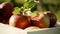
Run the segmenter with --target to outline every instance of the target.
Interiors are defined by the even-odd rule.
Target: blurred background
[[[44,9],[46,11],[50,11],[56,14],[58,21],[60,21],[60,0],[40,0],[40,1],[43,6],[44,7],[40,9]],[[13,3],[15,7],[17,7],[15,6],[21,7],[22,5],[26,0],[0,0],[0,3],[5,2],[9,2]]]

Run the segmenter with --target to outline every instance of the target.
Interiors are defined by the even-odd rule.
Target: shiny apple
[[[49,11],[44,12],[44,14],[48,16],[49,16],[50,20],[50,26],[48,27],[54,27],[55,23],[56,25],[57,19],[57,18],[55,14]]]
[[[1,13],[1,17],[5,19],[9,19],[12,14],[12,12],[14,9],[13,5],[11,3],[5,2],[3,3],[1,3],[0,6]]]
[[[48,16],[42,13],[39,14],[35,16],[31,17],[32,20],[32,24],[41,28],[45,28],[49,27],[50,21]]]
[[[4,20],[9,20],[9,19],[12,14],[13,9],[14,10],[13,4],[6,2],[4,2],[0,4],[0,18],[1,22],[5,23],[6,21]]]
[[[14,14],[16,15],[12,15],[9,20],[9,25],[16,27],[23,29],[24,29],[29,26],[30,26],[30,18],[28,16],[22,15],[18,15]]]

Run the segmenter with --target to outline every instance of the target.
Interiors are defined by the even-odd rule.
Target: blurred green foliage
[[[0,0],[0,3],[5,2],[11,2],[11,0]]]

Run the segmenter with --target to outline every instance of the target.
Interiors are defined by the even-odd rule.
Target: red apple
[[[56,25],[57,19],[57,18],[55,14],[49,11],[43,13],[48,16],[49,16],[50,20],[50,27],[54,27],[55,23]]]
[[[42,13],[39,13],[41,14],[31,17],[32,21],[32,24],[41,28],[45,28],[49,27],[50,21],[48,16]]]
[[[19,28],[24,29],[30,25],[30,18],[28,16],[22,15],[18,15],[14,14],[16,15],[12,15],[9,20],[9,25],[14,26]]]
[[[11,3],[5,2],[1,4],[0,5],[1,14],[0,14],[2,18],[7,19],[9,19],[12,14],[12,12],[14,9],[13,5]]]
[[[13,12],[14,8],[12,4],[7,2],[4,2],[0,4],[0,21],[4,23],[7,21],[5,20],[9,20],[9,19],[12,14],[12,10]]]

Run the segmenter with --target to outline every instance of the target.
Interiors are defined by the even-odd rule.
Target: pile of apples
[[[39,13],[34,16],[34,14],[33,14],[30,16],[19,14],[12,14],[12,12],[14,9],[13,5],[10,3],[5,2],[1,4],[0,5],[0,11],[1,9],[0,14],[0,20],[1,22],[6,23],[7,22],[10,26],[13,26],[21,29],[25,29],[32,26],[35,26],[39,28],[45,28],[54,27],[55,23],[56,25],[57,19],[57,18],[54,13],[53,13],[49,11],[43,12],[44,13]],[[8,21],[6,21],[6,20],[7,20]],[[4,22],[4,21],[5,21],[6,22]]]

